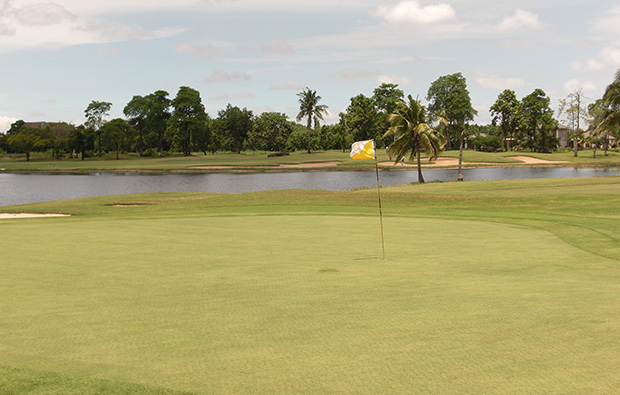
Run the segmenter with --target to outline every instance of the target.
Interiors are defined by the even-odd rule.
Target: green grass
[[[65,159],[57,160],[49,158],[36,158],[27,163],[25,159],[0,159],[0,167],[10,171],[82,171],[97,170],[120,171],[151,170],[149,171],[191,170],[196,167],[207,166],[228,166],[240,168],[251,168],[257,166],[277,168],[280,164],[296,164],[314,162],[324,162],[341,161],[350,162],[355,166],[354,162],[350,160],[348,152],[344,153],[338,151],[316,152],[309,154],[305,152],[293,152],[288,156],[268,158],[268,153],[248,151],[240,154],[226,153],[220,153],[213,155],[196,154],[188,157],[183,156],[153,157],[140,157],[136,155],[124,155],[118,160],[111,154],[101,158],[97,157],[87,159],[83,161],[78,159]],[[223,169],[217,169],[220,173]]]
[[[376,189],[347,192],[309,191],[276,191],[245,194],[151,194],[111,196],[2,208],[14,212],[65,212],[74,217],[0,220],[3,247],[0,261],[0,393],[154,393],[540,393],[615,393],[619,384],[620,344],[620,177],[607,178],[439,183],[382,188],[387,260],[382,260]]]
[[[140,157],[136,155],[124,155],[117,161],[112,153],[101,158],[89,158],[84,161],[77,159],[65,159],[57,160],[46,157],[34,157],[29,163],[23,158],[0,158],[0,168],[9,171],[41,171],[64,172],[114,171],[208,171],[207,166],[228,167],[235,170],[265,171],[277,170],[280,165],[320,162],[338,162],[332,169],[349,170],[374,169],[374,161],[354,161],[350,159],[349,152],[333,151],[314,152],[310,154],[303,152],[292,152],[289,156],[268,158],[268,152],[257,152],[247,151],[241,154],[221,153],[214,155],[197,154],[187,157],[182,156],[154,157]],[[580,151],[578,158],[574,157],[572,151],[545,154],[533,153],[529,151],[489,153],[473,151],[463,151],[464,167],[479,166],[479,162],[492,166],[515,166],[524,164],[511,156],[523,155],[550,161],[563,161],[570,166],[620,166],[620,153],[611,150],[606,157],[603,150],[597,150],[597,157],[593,159],[591,150]],[[379,162],[389,161],[383,149],[378,149],[377,154]],[[458,158],[459,151],[447,151],[442,154],[443,157]],[[210,171],[221,172],[226,170],[218,168]],[[424,159],[423,164],[429,163]]]

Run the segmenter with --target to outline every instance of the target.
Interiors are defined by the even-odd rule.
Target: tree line
[[[136,153],[141,156],[163,156],[170,153],[189,155],[193,152],[214,153],[221,151],[238,152],[245,150],[271,151],[320,150],[339,149],[346,152],[354,141],[374,139],[379,149],[395,144],[392,152],[396,160],[400,159],[406,146],[414,158],[419,152],[434,151],[428,145],[435,145],[438,150],[463,148],[464,138],[484,149],[528,149],[539,152],[549,152],[558,148],[557,130],[558,122],[553,116],[549,98],[541,88],[518,100],[514,91],[505,89],[490,108],[492,125],[479,126],[472,123],[477,112],[472,106],[466,80],[460,72],[440,77],[430,85],[426,96],[427,106],[423,106],[418,98],[406,97],[397,84],[382,83],[370,97],[360,94],[351,98],[349,106],[339,114],[339,121],[334,125],[321,125],[328,108],[316,92],[307,87],[298,94],[299,114],[294,122],[281,112],[266,112],[256,116],[250,110],[229,104],[213,118],[207,114],[198,91],[186,86],[180,87],[175,97],[170,99],[168,92],[159,90],[145,96],[134,96],[123,108],[124,118],[107,120],[112,104],[104,101],[92,101],[84,111],[86,122],[78,127],[67,123],[27,123],[22,120],[13,123],[8,131],[0,136],[0,149],[10,153],[25,153],[28,160],[32,152],[50,151],[55,158],[79,156],[83,158],[113,153],[118,157],[124,153]],[[584,130],[579,127],[579,119],[590,125],[590,139],[617,135],[620,80],[620,71],[603,97],[586,108],[581,102],[580,91],[560,101],[560,115],[565,115],[573,130],[570,139],[576,147],[583,142]],[[403,127],[396,124],[407,119],[423,129],[436,131],[439,139],[431,144],[430,140],[417,140],[412,134],[405,138]]]

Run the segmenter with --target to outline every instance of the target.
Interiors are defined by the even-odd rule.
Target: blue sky
[[[405,93],[424,99],[431,83],[442,75],[460,72],[466,77],[472,101],[479,114],[475,122],[485,124],[490,122],[489,108],[503,89],[512,88],[520,98],[541,87],[552,99],[552,106],[557,114],[558,100],[580,87],[587,102],[599,98],[620,67],[620,6],[616,1],[550,0],[543,1],[453,0],[445,2],[420,0],[391,1],[371,0],[308,1],[286,0],[112,0],[104,1],[60,0],[38,3],[34,0],[0,0],[0,131],[5,131],[14,120],[84,122],[84,111],[92,100],[112,102],[110,118],[121,117],[123,108],[134,95],[146,95],[162,88],[173,98],[181,85],[197,89],[211,118],[228,104],[251,109],[257,115],[265,111],[285,112],[292,120],[298,112],[297,93],[307,86],[316,91],[329,108],[328,124],[337,122],[339,112],[346,110],[351,98],[361,93],[369,97],[382,82],[398,83]]]

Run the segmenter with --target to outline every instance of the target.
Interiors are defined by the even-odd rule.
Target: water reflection
[[[377,186],[375,172],[364,171],[350,172],[311,171],[313,172],[267,173],[170,174],[96,173],[85,175],[65,175],[0,173],[0,206],[13,205],[94,196],[150,192],[213,192],[242,193],[266,190],[292,189],[348,190],[356,188]],[[595,169],[591,168],[542,168],[513,167],[509,168],[493,168],[463,169],[464,180],[475,181],[501,179],[560,178],[573,177],[591,177],[620,175],[620,168]],[[417,182],[417,171],[413,170],[380,171],[380,181],[382,186],[390,186]],[[431,169],[423,171],[426,182],[456,180],[457,171],[452,169]]]

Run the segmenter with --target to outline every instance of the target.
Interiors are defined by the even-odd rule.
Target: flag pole
[[[382,209],[381,199],[380,188],[379,176],[378,165],[378,161],[376,155],[376,148],[374,151],[375,159],[376,173],[377,183],[378,199],[380,218],[381,234],[382,248],[383,260],[387,259],[386,258],[385,255],[384,232],[383,228]],[[373,142],[373,147],[374,145],[374,140]]]
[[[353,143],[350,156],[353,160],[363,160],[374,159],[375,163],[377,183],[378,198],[380,219],[383,260],[385,260],[385,249],[383,225],[382,210],[378,165],[375,142],[373,138],[372,140],[358,141]]]

